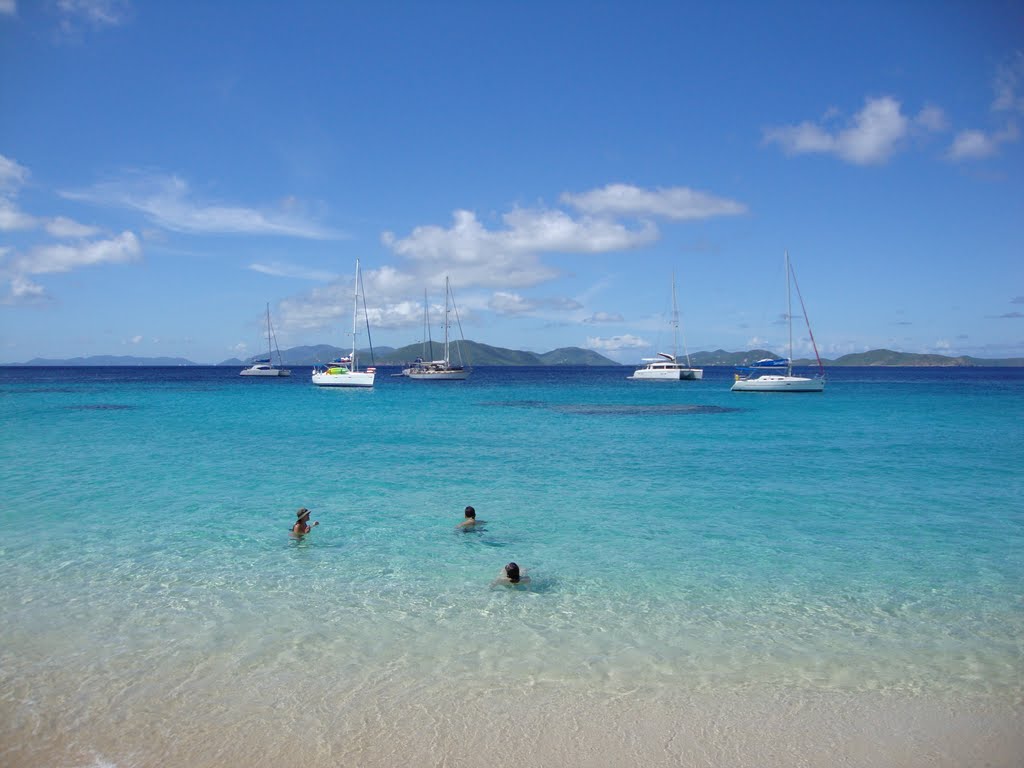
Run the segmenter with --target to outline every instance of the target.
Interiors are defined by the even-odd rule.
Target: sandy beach
[[[326,683],[312,670],[297,671],[291,691],[250,688],[237,695],[187,684],[158,698],[131,686],[108,702],[77,706],[72,696],[29,715],[25,707],[12,711],[9,691],[0,710],[4,725],[0,756],[8,768],[112,766],[119,768],[178,765],[202,768],[217,766],[317,767],[322,766],[524,766],[681,766],[787,768],[795,766],[824,766],[924,768],[978,766],[1013,768],[1024,753],[1024,708],[989,702],[938,702],[914,696],[766,691],[660,695],[639,689],[614,695],[545,684],[476,691],[440,690],[433,686],[383,684],[356,690]]]

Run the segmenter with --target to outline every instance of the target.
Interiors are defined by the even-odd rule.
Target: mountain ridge
[[[543,353],[507,349],[470,341],[459,343],[464,345],[463,365],[487,366],[634,366],[640,363],[618,363],[594,351],[577,347],[560,348]],[[836,367],[1024,367],[1024,358],[981,358],[970,356],[947,356],[934,354],[897,352],[889,349],[876,349],[822,360],[823,366]],[[122,367],[145,366],[157,367],[206,366],[181,357],[148,357],[96,355],[63,359],[34,358],[24,363],[1,363],[6,367],[65,367],[112,366]],[[720,349],[689,354],[689,364],[695,366],[745,366],[760,359],[780,357],[771,351],[762,349],[732,352]],[[292,347],[282,352],[285,366],[308,366],[329,361],[350,351],[328,345]],[[396,349],[387,346],[374,349],[373,365],[401,365],[423,356],[423,345],[418,343]],[[229,367],[249,366],[260,355],[244,360],[232,358],[214,365]],[[428,357],[438,360],[443,354],[442,344],[434,341]],[[793,364],[798,367],[817,366],[814,359],[796,359]],[[370,364],[369,350],[360,350],[361,363]],[[458,356],[453,354],[454,362],[458,362]]]

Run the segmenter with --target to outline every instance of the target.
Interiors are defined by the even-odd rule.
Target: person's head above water
[[[520,569],[516,562],[510,562],[505,567],[505,573],[510,582],[517,583],[520,579]]]
[[[310,515],[310,511],[304,507],[297,510],[297,521],[300,522],[307,521]]]
[[[475,510],[473,506],[466,506],[464,513],[466,518],[471,519],[475,519],[476,515]]]

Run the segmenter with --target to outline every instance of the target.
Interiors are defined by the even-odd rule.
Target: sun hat
[[[297,510],[297,519],[300,520],[310,515],[310,511],[304,507]]]

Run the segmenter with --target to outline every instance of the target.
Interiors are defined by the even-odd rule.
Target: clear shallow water
[[[0,748],[59,719],[85,750],[96,739],[97,723],[131,728],[156,719],[197,738],[206,723],[248,706],[257,717],[289,721],[315,702],[368,700],[407,707],[422,699],[453,702],[497,691],[551,687],[580,694],[708,695],[776,692],[905,695],[949,702],[982,701],[1019,707],[1024,693],[1024,373],[1015,369],[834,369],[825,395],[730,394],[731,371],[708,369],[704,381],[673,384],[626,381],[630,369],[479,369],[468,382],[416,383],[380,374],[372,392],[315,389],[301,368],[281,382],[244,379],[233,369],[0,369],[0,617]],[[533,580],[529,591],[489,588],[509,559],[526,566]],[[298,506],[308,506],[322,525],[300,543],[287,535]],[[455,532],[467,503],[487,522],[481,532]]]

